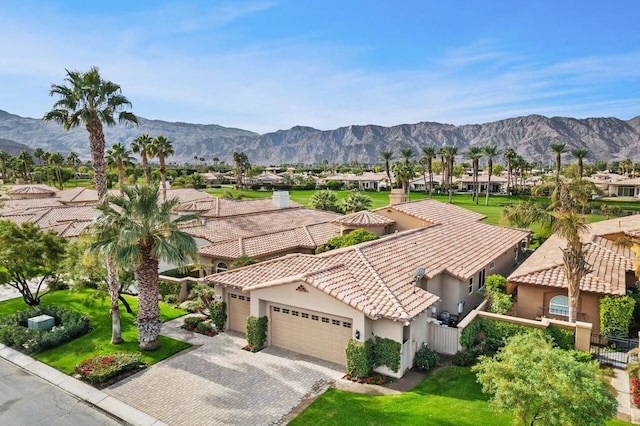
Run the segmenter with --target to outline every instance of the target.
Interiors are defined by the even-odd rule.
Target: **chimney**
[[[391,205],[402,203],[406,201],[406,195],[403,190],[404,189],[398,188],[394,188],[396,189],[391,189],[390,195],[389,196]]]
[[[291,206],[290,202],[289,193],[288,191],[275,191],[273,192],[272,201],[274,206],[278,208],[288,208]]]

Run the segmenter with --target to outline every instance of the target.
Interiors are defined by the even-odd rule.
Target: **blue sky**
[[[326,130],[353,124],[390,125],[431,121],[459,124],[480,123],[534,113],[551,116],[632,118],[640,114],[640,4],[637,0],[591,1],[540,0],[527,2],[507,1],[381,1],[301,1],[203,1],[179,2],[114,0],[109,2],[5,0],[0,3],[0,108],[19,115],[40,118],[55,101],[48,94],[51,83],[62,83],[66,69],[85,70],[96,64],[105,78],[120,84],[135,113],[146,118],[237,127],[261,133],[303,125]]]

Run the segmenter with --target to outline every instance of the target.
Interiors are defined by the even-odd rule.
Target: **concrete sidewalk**
[[[618,419],[636,424],[640,424],[640,409],[633,404],[631,400],[629,375],[626,370],[618,369],[614,369],[614,375],[611,379],[611,385],[615,390],[618,403]]]
[[[162,426],[166,424],[153,417],[130,406],[83,382],[65,374],[32,358],[0,343],[0,357],[23,369],[32,375],[37,376],[72,395],[105,412],[127,424],[143,426]]]

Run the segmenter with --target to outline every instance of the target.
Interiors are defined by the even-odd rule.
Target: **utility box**
[[[47,315],[42,314],[36,317],[28,318],[28,329],[34,329],[44,331],[49,331],[55,326],[55,321],[54,317]]]

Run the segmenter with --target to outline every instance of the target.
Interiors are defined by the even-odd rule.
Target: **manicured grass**
[[[78,292],[74,292],[67,290],[53,292],[43,297],[41,303],[45,305],[57,305],[73,309],[86,315],[90,318],[92,329],[89,333],[55,348],[36,354],[35,358],[67,374],[73,373],[74,366],[84,359],[97,354],[111,354],[117,352],[137,352],[141,353],[143,361],[149,364],[153,364],[191,346],[190,345],[164,336],[160,337],[161,346],[158,350],[149,352],[139,351],[137,339],[138,335],[137,329],[134,323],[135,315],[128,314],[121,304],[121,325],[122,333],[125,343],[117,345],[110,344],[111,332],[111,318],[109,312],[109,302],[108,295],[101,299],[94,290],[85,289]],[[10,314],[27,307],[22,298],[17,298],[0,302],[0,315]],[[163,322],[185,315],[186,312],[160,302],[161,318]],[[125,296],[133,311],[137,312],[137,298]]]
[[[488,398],[481,392],[481,386],[475,381],[475,375],[469,368],[452,366],[444,368],[428,375],[414,390],[399,395],[387,396],[374,396],[357,394],[331,389],[322,395],[289,424],[293,426],[310,424],[317,425],[418,425],[474,425],[508,426],[513,424],[513,417],[511,413],[493,411],[488,402]],[[608,425],[624,425],[629,424],[613,419]]]

